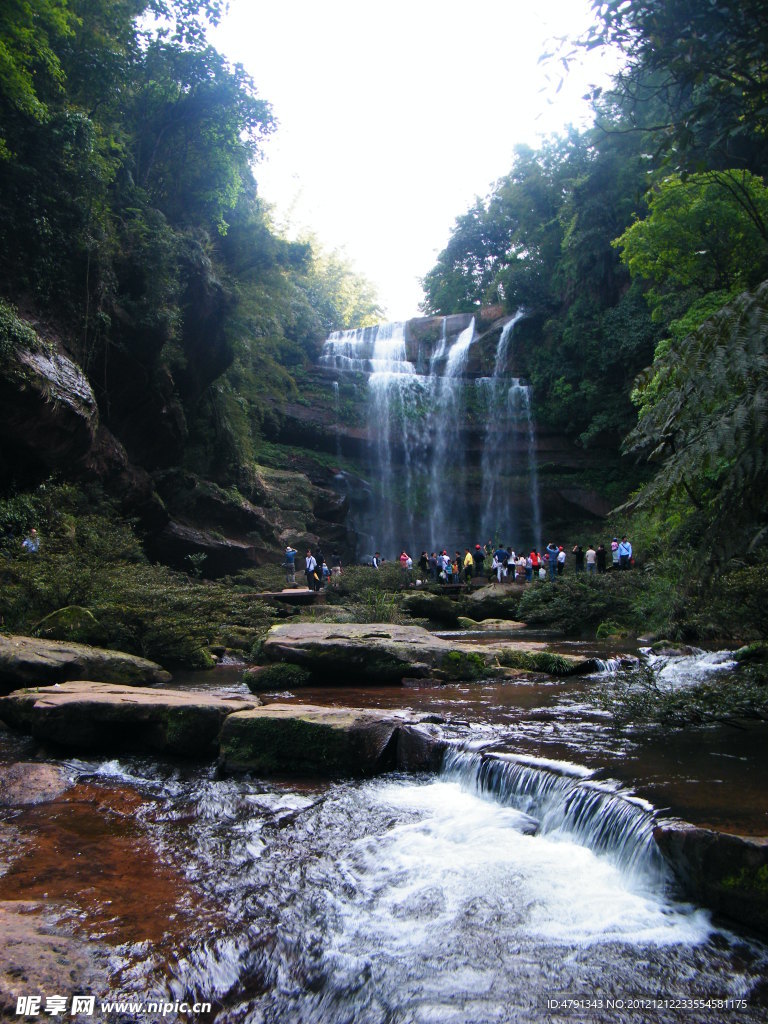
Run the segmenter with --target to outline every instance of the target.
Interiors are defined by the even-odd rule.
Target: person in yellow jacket
[[[474,565],[474,559],[469,547],[465,551],[465,555],[463,561],[463,565],[465,580],[468,584],[471,582]]]

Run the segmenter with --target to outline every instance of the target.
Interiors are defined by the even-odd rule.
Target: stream
[[[162,1000],[212,1001],[210,1013],[113,1019],[215,1021],[219,1024],[472,1024],[542,1021],[764,1022],[768,1017],[768,946],[681,899],[650,833],[657,818],[673,816],[745,834],[767,835],[765,722],[671,731],[618,730],[588,699],[596,678],[524,679],[472,685],[316,689],[263,696],[267,700],[409,709],[444,716],[443,729],[455,742],[440,774],[333,783],[217,776],[215,767],[135,757],[61,761],[77,784],[52,803],[3,812],[1,899],[26,899],[55,908],[62,926],[93,938],[112,992]],[[232,665],[173,681],[191,689],[243,692],[240,666]],[[684,685],[694,672],[729,671],[727,657],[703,667],[701,653],[685,664],[654,666],[676,676],[670,685]],[[30,757],[33,742],[2,734],[4,759]]]

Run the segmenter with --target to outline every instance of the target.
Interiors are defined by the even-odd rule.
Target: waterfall
[[[499,338],[492,377],[479,379],[477,383],[485,392],[485,432],[482,455],[482,493],[485,499],[482,513],[481,530],[483,538],[513,545],[516,550],[524,550],[526,545],[541,546],[541,516],[538,483],[535,427],[532,414],[530,386],[522,383],[519,377],[510,377],[510,347],[515,327],[525,314],[520,309],[505,325]],[[525,465],[509,450],[522,433],[525,440]],[[510,475],[510,462],[517,462],[519,469],[525,469],[525,478],[512,479]],[[521,510],[526,511],[527,529],[522,537]]]
[[[538,822],[538,834],[556,833],[568,836],[597,853],[606,853],[628,874],[656,880],[663,879],[665,871],[663,860],[653,838],[654,816],[648,805],[609,785],[595,781],[592,772],[575,766],[512,755],[470,753],[450,749],[445,756],[444,775],[458,779],[466,786],[482,794],[490,794],[501,803],[521,811]]]
[[[541,531],[536,474],[535,438],[529,387],[509,374],[509,350],[514,327],[523,315],[521,311],[504,325],[496,346],[492,377],[476,377],[483,353],[473,354],[477,338],[475,320],[464,316],[442,318],[439,325],[426,320],[385,324],[353,331],[333,332],[324,344],[319,366],[332,373],[359,374],[366,378],[367,442],[371,463],[364,474],[370,481],[370,494],[360,498],[354,512],[361,531],[386,558],[396,558],[404,547],[416,558],[422,549],[454,551],[495,536],[499,540],[539,544]]]
[[[463,501],[466,488],[466,461],[461,455],[460,435],[463,421],[463,376],[466,369],[469,349],[474,338],[475,322],[474,317],[469,325],[460,333],[448,352],[443,375],[436,378],[432,374],[435,417],[434,440],[430,464],[429,517],[429,532],[427,540],[431,547],[440,549],[449,542],[446,533],[450,531],[451,547],[460,542],[452,530],[460,517],[456,508],[458,501]],[[469,537],[463,543],[469,544]]]

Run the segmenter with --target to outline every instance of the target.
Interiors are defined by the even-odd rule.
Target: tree
[[[718,292],[721,304],[740,291],[754,286],[768,275],[768,190],[760,179],[745,170],[708,171],[684,177],[672,175],[660,181],[648,194],[648,215],[630,225],[615,241],[632,275],[651,282],[647,295],[657,320],[669,320],[684,313],[693,303]],[[705,304],[705,316],[713,311],[711,297]]]
[[[763,543],[768,535],[768,281],[753,291],[740,294],[679,343],[659,346],[653,365],[638,381],[638,396],[643,404],[638,423],[625,443],[625,451],[645,455],[661,466],[658,473],[633,502],[642,507],[656,507],[682,497],[697,514],[700,528],[695,543],[706,563],[716,566],[736,551]]]
[[[0,7],[0,160],[8,160],[13,154],[13,141],[7,137],[9,129],[17,118],[28,119],[41,124],[48,116],[50,99],[63,93],[65,77],[57,51],[57,45],[73,33],[76,19],[66,0],[5,0]]]
[[[704,168],[744,167],[760,174],[768,171],[768,139],[764,130],[768,96],[768,24],[764,0],[592,0],[597,21],[581,42],[588,48],[611,46],[622,49],[626,63],[617,76],[615,88],[629,117],[639,114],[637,127],[652,131],[657,153],[677,170],[700,170]],[[644,117],[649,101],[660,101],[658,121],[650,124]]]

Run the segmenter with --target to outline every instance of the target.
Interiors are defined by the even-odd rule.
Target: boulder
[[[718,913],[753,928],[764,935],[768,935],[768,837],[745,837],[697,827],[685,822],[663,822],[654,829],[654,838],[687,895]]]
[[[270,704],[253,710],[240,712],[228,717],[222,728],[220,743],[220,767],[226,771],[254,771],[264,775],[290,775],[334,777],[360,777],[393,770],[437,770],[445,744],[432,726],[385,711],[305,705]]]
[[[74,643],[22,636],[0,635],[0,693],[6,693],[24,686],[42,686],[76,679],[135,685],[151,685],[170,681],[171,675],[154,662],[125,653]]]
[[[0,406],[3,412],[0,422],[0,446],[3,450],[3,456],[11,465],[32,466],[41,470],[58,469],[80,463],[87,456],[94,441],[98,427],[98,411],[95,395],[81,370],[71,359],[42,342],[28,327],[29,347],[12,348],[0,364]]]
[[[234,712],[255,708],[259,703],[256,698],[247,699],[235,696],[210,696],[192,692],[126,686],[78,680],[52,686],[19,691],[0,699],[0,718],[10,727],[71,750],[158,752],[193,757],[210,757],[217,752],[219,731],[224,720]]]
[[[595,667],[594,660],[553,653],[544,644],[531,642],[495,642],[479,646],[442,638],[421,627],[386,624],[310,623],[290,623],[271,627],[264,642],[264,652],[270,661],[285,661],[305,667],[317,682],[338,685],[368,683],[400,683],[403,678],[431,678],[448,681],[471,680],[513,674],[512,670],[532,671],[560,675],[589,671]]]
[[[448,597],[426,591],[418,591],[404,596],[402,600],[402,609],[412,617],[425,619],[445,627],[454,628],[458,626],[461,608],[457,602]]]
[[[463,603],[463,613],[476,620],[489,619],[498,619],[515,620],[521,596],[517,589],[496,584],[492,584],[472,590]]]

